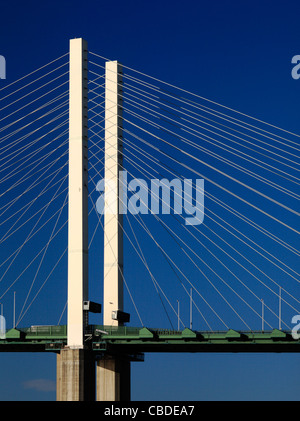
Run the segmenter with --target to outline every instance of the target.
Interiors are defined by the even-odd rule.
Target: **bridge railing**
[[[66,337],[67,333],[67,326],[65,325],[44,325],[40,326],[36,325],[37,326],[32,326],[28,328],[19,329],[25,333],[27,338],[30,338],[31,336],[38,337],[53,336],[57,336]]]

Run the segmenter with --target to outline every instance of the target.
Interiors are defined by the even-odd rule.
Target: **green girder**
[[[101,355],[130,354],[140,354],[146,352],[263,352],[300,352],[300,339],[294,339],[290,331],[284,331],[276,329],[269,331],[237,331],[230,329],[226,331],[194,331],[187,328],[181,331],[162,329],[142,328],[126,326],[118,327],[94,325],[86,328],[85,339],[86,347]],[[0,339],[0,352],[18,351],[23,352],[37,352],[48,351],[57,352],[67,344],[67,325],[61,326],[33,326],[29,328],[10,329],[6,333],[6,339]]]

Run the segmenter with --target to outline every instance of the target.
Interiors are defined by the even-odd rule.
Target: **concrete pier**
[[[95,358],[90,351],[82,349],[74,349],[64,348],[57,355],[57,392],[56,401],[95,401]]]
[[[108,358],[104,359],[99,359],[96,366],[97,384],[97,388],[96,397],[97,401],[130,401],[131,397],[131,384],[130,361],[119,359]]]

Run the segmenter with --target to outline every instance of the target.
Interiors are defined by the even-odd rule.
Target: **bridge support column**
[[[105,190],[104,221],[104,276],[103,299],[103,324],[109,326],[113,325],[118,326],[120,321],[114,320],[112,315],[114,311],[123,311],[123,213],[120,205],[119,198],[122,193],[119,189],[119,180],[120,172],[123,168],[122,133],[122,66],[116,61],[106,62],[105,95]]]
[[[80,38],[70,40],[69,99],[69,193],[68,250],[68,295],[67,348],[63,349],[57,357],[57,400],[62,401],[95,400],[95,361],[89,351],[84,348],[84,338],[86,323],[83,305],[88,299],[88,114],[87,110],[88,96],[87,42]]]
[[[83,349],[70,349],[66,348],[61,350],[59,354],[57,354],[57,391],[56,401],[95,401],[95,359],[91,352]]]
[[[83,304],[88,298],[88,123],[87,106],[88,102],[87,79],[88,72],[87,67],[87,42],[82,39],[71,39],[70,45],[69,120],[69,197],[68,246],[68,315],[67,328],[68,346],[72,348],[83,348],[84,332],[84,315]]]
[[[123,196],[122,185],[119,191],[120,172],[123,168],[122,121],[122,66],[116,61],[106,62],[105,95],[105,197],[104,220],[104,268],[103,311],[103,324],[109,326],[120,326],[124,321],[117,315],[123,313],[123,217],[124,209],[122,201]],[[130,401],[130,361],[119,358],[97,360],[97,401]]]
[[[105,358],[97,361],[96,371],[97,373],[96,397],[97,401],[130,401],[131,397],[131,384],[130,361],[114,358]]]

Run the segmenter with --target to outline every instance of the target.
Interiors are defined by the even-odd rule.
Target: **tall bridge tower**
[[[120,190],[120,174],[123,162],[122,128],[123,124],[122,115],[122,66],[116,61],[106,62],[105,73],[105,195],[104,218],[104,278],[103,301],[103,324],[109,326],[121,326],[124,320],[123,303],[123,216],[119,197],[123,197]],[[97,360],[97,401],[130,400],[130,361],[116,358],[106,358]]]
[[[61,350],[57,358],[57,400],[67,401],[94,400],[96,383],[97,387],[96,398],[100,401],[130,400],[130,361],[117,358],[98,359],[95,370],[95,358],[85,345],[85,328],[88,324],[88,310],[83,305],[88,302],[88,106],[88,51],[87,42],[82,39],[71,39],[70,43],[69,110],[69,210],[68,233],[68,294],[67,347]],[[122,67],[117,61],[106,62],[105,87],[105,181],[105,195],[104,218],[104,264],[103,321],[104,325],[113,326],[121,326],[124,320],[123,303],[123,219],[119,207],[119,173],[122,167]],[[95,371],[97,376],[95,382]]]

